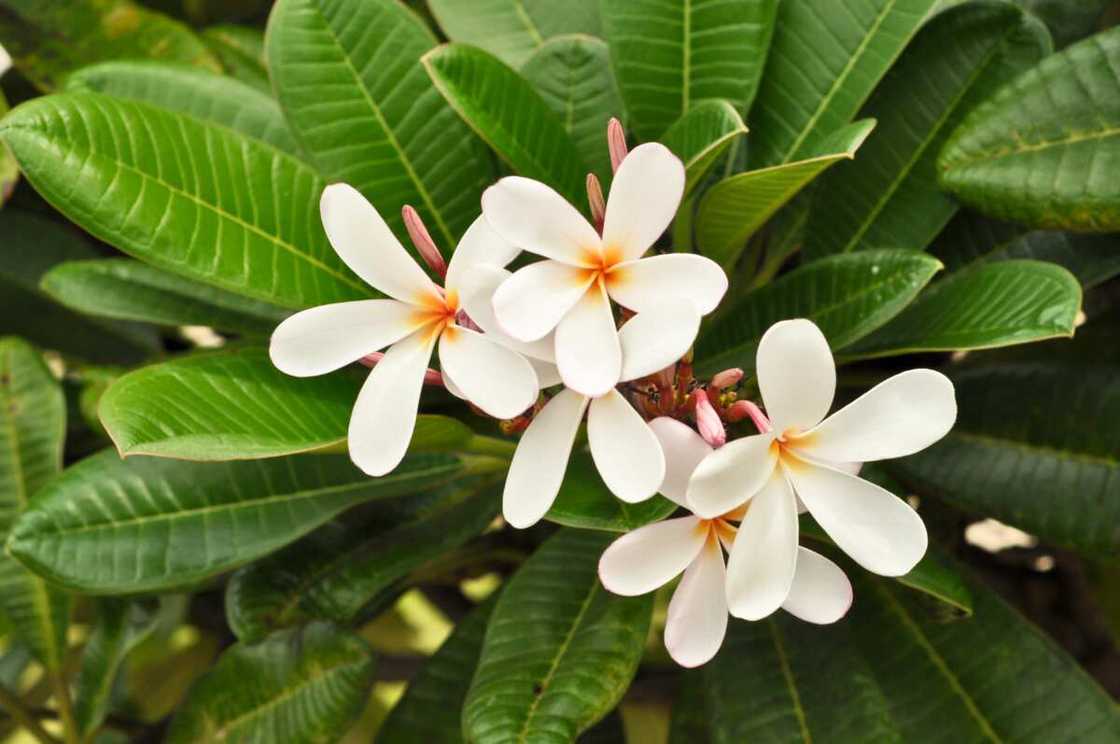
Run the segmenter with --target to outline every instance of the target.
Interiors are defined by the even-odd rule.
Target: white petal
[[[690,668],[702,665],[715,656],[721,646],[726,633],[728,618],[725,590],[726,575],[722,550],[714,537],[710,537],[699,555],[686,571],[669,604],[664,637],[666,647],[671,657],[682,666]]]
[[[561,487],[571,451],[588,399],[572,391],[564,390],[549,401],[533,420],[519,442],[511,463],[503,493],[503,516],[512,527],[527,528],[540,520],[552,505]]]
[[[321,195],[320,208],[322,221],[329,239],[336,252],[349,268],[375,289],[398,300],[412,304],[423,304],[426,299],[440,296],[435,285],[407,252],[374,207],[355,189],[347,184],[338,183],[328,186]]]
[[[588,266],[596,263],[601,243],[597,232],[578,211],[553,189],[539,181],[511,175],[500,180],[484,192],[482,198],[482,211],[491,226],[508,241],[523,250],[576,266]]]
[[[795,497],[782,471],[776,468],[764,488],[752,498],[741,523],[730,554],[728,565],[727,597],[731,615],[748,620],[761,620],[780,608],[790,591],[797,559],[799,527]]]
[[[851,584],[844,572],[832,561],[804,547],[799,547],[796,569],[792,586],[782,608],[786,611],[804,621],[817,624],[828,624],[836,622],[844,616],[852,605],[853,593]]]
[[[697,515],[708,518],[718,517],[742,505],[759,491],[769,480],[775,468],[778,449],[771,434],[760,434],[728,442],[722,447],[714,451],[697,466],[689,482],[687,496],[688,505]]]
[[[661,485],[665,475],[665,459],[659,442],[650,427],[619,392],[612,389],[608,394],[591,401],[587,429],[590,450],[598,471],[607,487],[620,499],[629,503],[636,503],[652,497]]]
[[[538,340],[551,332],[587,292],[593,278],[584,271],[559,262],[547,260],[531,264],[517,271],[500,285],[493,295],[492,304],[494,314],[502,330],[515,339],[527,342]]]
[[[906,456],[926,448],[947,434],[955,422],[957,409],[952,382],[941,373],[926,369],[915,369],[896,375],[879,384],[851,403],[830,416],[806,435],[791,442],[792,446],[812,457],[833,462],[865,462]]]
[[[778,434],[791,430],[807,431],[823,419],[831,405],[835,391],[836,374],[834,361],[825,338],[817,326],[809,320],[798,319],[779,322],[770,327],[760,341],[757,353],[757,374],[760,391],[766,408],[766,412]]]
[[[386,475],[398,465],[406,452],[414,430],[420,396],[424,377],[436,337],[425,328],[394,344],[372,370],[359,394],[350,419],[348,439],[350,457],[360,469],[372,476]]]
[[[656,307],[667,298],[691,301],[703,316],[716,308],[728,289],[728,279],[721,267],[710,259],[694,254],[675,253],[653,256],[617,265],[608,275],[608,288],[612,298],[621,305],[640,313]]]
[[[619,382],[622,368],[622,354],[618,331],[608,297],[600,282],[592,286],[560,322],[556,329],[555,344],[556,364],[566,386],[590,397],[602,396]]]
[[[492,302],[493,297],[499,286],[513,274],[505,269],[495,266],[479,264],[471,267],[463,273],[460,282],[460,306],[477,326],[487,334],[518,352],[529,357],[551,362],[555,360],[554,339],[551,335],[529,342],[518,341],[504,332],[495,315]]]
[[[700,315],[690,302],[667,299],[659,305],[635,315],[620,328],[618,334],[622,352],[621,381],[627,381],[644,377],[666,368],[683,357],[695,341],[700,325]]]
[[[685,183],[685,169],[683,163],[664,146],[657,143],[646,143],[630,151],[614,175],[607,203],[602,241],[606,251],[617,248],[623,260],[636,259],[648,250],[667,228],[675,216],[683,194]]]
[[[529,356],[525,356],[535,371],[540,389],[548,388],[559,384],[563,381],[560,376],[559,371],[555,364]]]
[[[269,352],[274,365],[284,373],[299,377],[320,375],[340,368],[394,343],[417,329],[416,311],[413,306],[393,300],[366,300],[318,306],[298,313],[284,320],[273,332]]]
[[[536,374],[526,358],[480,333],[454,325],[446,329],[441,337],[439,348],[441,368],[445,376],[450,377],[465,397],[489,415],[501,419],[512,418],[522,413],[534,403],[539,391]]]
[[[444,286],[449,290],[458,291],[461,296],[463,292],[462,281],[467,271],[476,266],[485,266],[500,268],[509,264],[521,252],[518,248],[504,238],[493,229],[484,217],[479,216],[464,233],[449,262]]]
[[[2,76],[12,67],[12,61],[9,54],[1,44],[0,47],[0,76]]]
[[[906,502],[878,486],[855,476],[793,457],[783,457],[783,465],[799,497],[819,524],[838,546],[859,564],[871,572],[886,576],[900,576],[909,572],[925,554],[928,543],[926,528],[920,517]]]
[[[694,560],[706,542],[710,531],[709,526],[693,516],[670,519],[641,527],[624,535],[613,542],[604,552],[599,563],[599,577],[604,586],[613,593],[624,596],[636,596],[650,592],[669,582],[685,570]]]
[[[678,504],[687,508],[686,495],[689,480],[698,464],[712,451],[712,447],[693,429],[680,421],[667,417],[659,417],[648,423],[660,443],[666,462],[665,476],[659,489],[659,493]]]

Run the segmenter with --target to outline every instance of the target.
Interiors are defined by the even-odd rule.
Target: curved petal
[[[726,576],[722,550],[715,536],[710,536],[702,551],[686,571],[669,604],[664,637],[666,648],[673,659],[682,666],[690,668],[702,665],[715,656],[721,646],[726,633],[728,618],[725,590]]]
[[[492,227],[509,242],[521,249],[574,266],[591,266],[597,264],[601,242],[597,232],[578,211],[553,189],[539,181],[517,176],[510,176],[501,179],[483,193],[481,202],[483,215]]]
[[[782,606],[784,610],[804,621],[817,624],[828,624],[836,622],[846,614],[852,605],[853,593],[851,584],[844,572],[832,561],[804,547],[799,547],[795,574],[789,594]]]
[[[665,458],[658,440],[649,426],[620,393],[612,388],[607,395],[591,400],[587,430],[590,450],[599,474],[612,493],[625,502],[634,503],[648,499],[656,493],[664,478],[665,470]]]
[[[451,326],[441,336],[439,352],[443,374],[453,380],[454,384],[465,397],[489,415],[499,419],[512,418],[522,413],[532,405],[539,392],[537,377],[529,362],[519,354],[484,335],[463,327]]]
[[[676,253],[652,256],[616,265],[608,274],[608,289],[613,299],[621,305],[639,313],[655,308],[667,298],[686,300],[694,304],[700,314],[705,315],[713,311],[722,299],[728,288],[728,279],[722,268],[712,260],[695,254]]]
[[[459,299],[461,309],[465,311],[472,321],[487,334],[525,356],[549,362],[555,362],[554,339],[550,334],[531,342],[518,341],[504,332],[495,315],[492,302],[498,287],[513,274],[503,268],[491,265],[478,264],[470,267],[465,271],[460,279]]]
[[[514,260],[520,252],[518,248],[498,234],[483,216],[479,216],[470,226],[460,240],[449,262],[444,284],[448,290],[456,290],[462,297],[463,291],[463,279],[467,271],[476,266],[504,267]]]
[[[318,306],[292,315],[279,324],[272,334],[269,351],[273,364],[284,373],[299,377],[320,375],[340,368],[398,341],[418,329],[414,307],[395,300],[366,300]]]
[[[956,420],[957,408],[953,384],[946,376],[933,370],[917,369],[901,373],[884,381],[829,417],[806,434],[791,441],[791,446],[813,458],[834,462],[866,462],[901,457],[923,450],[947,434]]]
[[[885,576],[900,576],[909,572],[923,556],[928,546],[928,536],[922,519],[906,502],[880,487],[860,478],[837,470],[789,456],[783,457],[782,464],[799,497],[819,524],[836,544],[854,560],[869,571]]]
[[[606,250],[616,249],[623,260],[637,259],[650,248],[667,228],[675,216],[683,194],[685,183],[685,169],[683,163],[664,146],[658,143],[645,143],[629,152],[614,175],[605,214],[602,244]]]
[[[556,261],[547,260],[531,264],[515,272],[498,287],[492,298],[492,307],[497,321],[503,331],[514,339],[525,342],[538,340],[552,331],[587,292],[593,279],[587,272]]]
[[[559,371],[555,364],[544,360],[526,356],[528,361],[535,371],[540,389],[548,388],[562,383],[562,379],[559,374]]]
[[[400,301],[412,304],[423,304],[431,297],[440,298],[438,289],[397,239],[375,208],[355,189],[347,184],[337,183],[327,187],[321,196],[320,207],[322,222],[328,237],[336,252],[352,271],[377,290]]]
[[[708,526],[694,516],[666,520],[641,527],[618,538],[604,552],[599,563],[599,576],[603,586],[613,593],[624,596],[636,596],[650,592],[669,582],[681,573],[691,564],[705,544],[710,531]]]
[[[549,401],[533,420],[519,442],[510,466],[503,492],[503,516],[512,527],[527,528],[540,520],[552,505],[561,487],[571,451],[588,399],[572,391],[564,390]]]
[[[698,464],[714,450],[694,429],[679,421],[668,417],[659,417],[649,422],[649,426],[659,441],[665,458],[665,476],[659,489],[659,493],[676,503],[687,508],[686,495],[689,480]]]
[[[809,320],[798,319],[779,322],[770,327],[759,342],[756,361],[759,388],[769,417],[777,434],[791,431],[806,431],[820,423],[829,410],[835,393],[836,373],[834,361],[826,339],[817,326]]]
[[[731,615],[748,620],[761,620],[779,609],[789,593],[793,579],[797,556],[799,527],[796,502],[792,489],[780,469],[775,468],[770,479],[760,492],[752,498],[740,525],[728,561],[727,597]]]
[[[423,381],[436,337],[426,329],[417,332],[393,345],[370,373],[359,394],[349,422],[348,442],[351,459],[364,472],[372,476],[385,475],[394,469],[404,457],[413,433]]]
[[[676,362],[686,354],[697,336],[700,324],[700,316],[693,305],[686,301],[665,300],[658,306],[637,314],[624,324],[618,332],[622,355],[621,381],[633,380],[658,372]]]
[[[759,434],[732,441],[715,450],[697,466],[689,482],[687,490],[687,501],[689,506],[697,515],[708,518],[714,518],[727,513],[743,504],[765,486],[774,471],[778,455],[778,447],[771,434]]]
[[[555,342],[556,363],[565,386],[590,397],[596,397],[605,394],[619,382],[622,368],[622,354],[618,331],[608,297],[600,282],[590,287],[581,299],[562,319],[556,329]]]

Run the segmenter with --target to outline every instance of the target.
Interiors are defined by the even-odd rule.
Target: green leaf
[[[1050,38],[1043,24],[1006,2],[984,2],[962,5],[939,15],[922,29],[863,109],[863,115],[877,117],[879,125],[855,162],[838,167],[824,177],[816,198],[823,207],[814,212],[806,245],[812,257],[879,246],[919,250],[926,248],[958,209],[958,203],[937,187],[937,156],[950,134],[969,112],[1009,81],[1051,52]]]
[[[392,518],[403,509],[391,503],[389,513],[377,513],[374,519],[358,525],[347,516],[346,523],[329,524],[293,545],[236,573],[227,586],[226,607],[229,626],[242,641],[254,641],[276,629],[305,624],[314,619],[331,620],[347,626],[358,621],[367,607],[376,605],[388,594],[398,591],[411,571],[466,542],[485,530],[499,512],[499,503],[493,488],[457,487],[421,501],[411,494],[406,513],[399,519]]]
[[[216,665],[194,685],[185,703],[173,721],[167,737],[168,744],[191,744],[204,741],[247,742],[301,742],[321,744],[338,741],[366,705],[374,679],[374,660],[368,644],[358,636],[323,622],[300,629],[278,633],[255,645],[236,644],[223,654]]]
[[[265,143],[297,157],[302,157],[299,146],[290,130],[278,105],[270,96],[234,79],[191,67],[151,62],[109,62],[82,69],[67,79],[68,90],[89,90],[118,98],[145,103],[209,123],[222,126]]]
[[[1120,28],[1101,33],[1052,56],[1007,85],[963,122],[940,153],[941,185],[968,204],[990,215],[1038,227],[1103,232],[1120,230],[1120,182],[1111,176],[1120,166]]]
[[[1114,0],[1084,0],[1072,3],[1061,0],[1017,0],[1019,4],[1026,8],[1045,22],[1050,29],[1058,46],[1064,47],[1091,34],[1098,28],[1103,27],[1108,21],[1107,13],[1115,14]]]
[[[1120,483],[1120,378],[1113,367],[1023,362],[968,370],[954,375],[959,411],[956,426],[942,441],[920,454],[885,464],[889,471],[920,494],[934,496],[974,513],[991,516],[1042,537],[1046,541],[1097,553],[1115,553],[1120,547],[1120,534],[1116,529],[1120,514],[1116,483]]]
[[[202,31],[201,38],[211,51],[218,59],[228,75],[271,96],[272,90],[267,66],[263,31],[251,27],[228,24],[213,26]]]
[[[20,72],[42,90],[61,88],[69,74],[82,66],[113,59],[157,59],[190,64],[216,72],[222,71],[220,64],[188,27],[162,14],[142,7],[129,0],[70,0],[64,3],[43,2],[39,0],[0,0],[0,42],[11,55]]]
[[[934,7],[938,0],[834,0],[825,12],[818,0],[785,0],[780,5],[771,51],[756,101],[748,120],[754,133],[750,154],[752,167],[778,165],[805,158],[808,152],[817,152],[824,139],[851,121]]]
[[[555,36],[570,34],[600,35],[599,4],[597,0],[569,0],[563,3],[547,0],[429,0],[429,8],[448,38],[453,41],[467,43],[484,49],[515,68],[523,65]]]
[[[957,272],[934,285],[888,324],[843,351],[848,358],[878,357],[920,352],[986,349],[1073,335],[1076,315],[1081,308],[1081,288],[1076,279],[1062,267],[1037,261],[1014,260],[979,265],[966,271]]]
[[[463,709],[464,738],[477,744],[520,741],[568,743],[611,711],[627,689],[640,661],[651,618],[653,595],[625,598],[610,594],[600,585],[596,571],[600,554],[615,536],[605,533],[565,529],[546,542],[509,581],[498,600],[484,640],[479,664]]]
[[[607,123],[613,117],[623,118],[624,112],[619,92],[610,64],[608,47],[602,40],[587,36],[572,35],[553,38],[542,45],[522,66],[521,73],[535,88],[557,117],[561,119],[565,129],[572,138],[581,156],[581,162],[597,175],[603,185],[609,184],[612,172],[606,137]]]
[[[778,0],[692,0],[682,3],[653,0],[602,0],[603,26],[632,127],[640,140],[658,140],[672,124],[705,99],[727,99],[738,112],[746,112],[754,98],[775,27]]]
[[[1071,272],[1085,290],[1096,286],[1120,274],[1120,239],[1115,235],[1087,235],[1055,231],[1033,231],[1010,239],[986,244],[939,242],[932,251],[945,262],[951,272],[974,263],[1003,261],[1014,259],[1030,259],[1058,264]]]
[[[485,149],[437,92],[418,61],[437,41],[419,17],[395,0],[281,0],[273,8],[267,36],[267,50],[276,93],[301,144],[328,180],[347,182],[362,192],[396,231],[402,235],[401,207],[409,203],[419,210],[436,240],[449,250],[478,214],[481,191],[491,181],[491,168]]]
[[[686,196],[691,193],[740,135],[746,134],[747,129],[738,111],[727,101],[705,101],[696,104],[670,127],[661,140],[671,151],[681,158],[686,167]]]
[[[754,370],[756,345],[772,323],[791,318],[807,318],[819,325],[833,349],[841,349],[883,325],[908,305],[942,266],[936,259],[919,253],[900,251],[867,251],[831,257],[802,266],[770,284],[747,293],[731,304],[700,334],[696,349],[696,365],[705,373],[732,367]]]
[[[66,411],[62,390],[35,349],[20,339],[4,338],[0,340],[0,535],[7,536],[18,515],[26,509],[32,496],[62,469]],[[52,672],[60,671],[65,661],[70,605],[70,598],[26,570],[5,551],[0,556],[0,605],[16,637],[27,644],[35,658]]]
[[[292,308],[370,297],[371,290],[349,271],[329,246],[321,226],[316,203],[325,183],[308,166],[281,151],[228,129],[148,105],[89,92],[75,92],[33,100],[17,108],[0,123],[0,135],[11,147],[29,180],[49,202],[92,234],[153,265],[240,294]]]
[[[589,454],[585,451],[574,452],[568,467],[563,484],[554,504],[545,517],[550,521],[566,526],[613,532],[625,532],[664,518],[676,511],[677,505],[661,496],[656,496],[637,504],[629,504],[615,497],[604,484]]]
[[[74,465],[45,487],[33,507],[18,520],[7,545],[10,552],[38,573],[87,593],[114,594],[152,591],[185,586],[246,563],[290,543],[354,504],[404,495],[445,483],[470,472],[468,462],[449,455],[411,455],[390,475],[374,480],[363,474],[343,455],[284,458],[224,463],[196,463],[145,457],[121,459],[113,451],[104,451]]]
[[[869,119],[844,127],[825,140],[803,160],[735,175],[721,181],[711,188],[701,200],[697,224],[697,238],[701,252],[721,264],[726,271],[732,271],[747,241],[770,217],[827,169],[845,159],[852,159],[876,126],[875,120]]]
[[[0,207],[4,206],[14,192],[19,180],[19,167],[14,157],[6,146],[0,143]],[[8,113],[10,107],[1,89],[0,92],[0,120]]]
[[[439,46],[421,59],[436,87],[467,124],[518,174],[548,183],[575,205],[582,205],[586,201],[585,183],[586,169],[574,140],[568,135],[561,120],[528,81],[497,58],[480,49],[460,44]],[[478,211],[477,199],[473,210]]]
[[[130,259],[97,259],[58,264],[42,278],[42,289],[60,303],[80,312],[104,317],[149,322],[166,326],[199,325],[251,335],[267,335],[290,313],[282,308],[238,296],[164,271]]]

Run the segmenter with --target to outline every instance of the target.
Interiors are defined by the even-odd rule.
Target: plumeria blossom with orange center
[[[781,494],[780,476],[773,474],[771,480],[751,502],[709,519],[694,515],[672,518],[639,528],[615,540],[605,551],[599,563],[599,579],[610,592],[630,597],[654,591],[684,572],[669,604],[664,636],[665,645],[671,657],[681,666],[694,667],[706,663],[718,652],[727,630],[730,597],[753,593],[774,594],[774,588],[750,574],[734,569],[741,564],[767,560],[766,528],[773,522],[774,497],[769,494]],[[852,587],[842,570],[826,557],[798,545],[796,527],[791,537],[796,548],[793,574],[772,611],[780,608],[805,621],[818,624],[832,623],[843,617],[852,604]],[[689,480],[697,465],[714,451],[697,432],[678,420],[664,417],[649,422],[666,455],[666,471],[659,493],[687,509],[686,494]],[[725,551],[731,556],[725,568]]]
[[[518,415],[532,405],[539,392],[538,379],[530,362],[499,339],[477,331],[460,310],[460,292],[468,269],[475,264],[505,265],[519,253],[478,218],[465,233],[446,268],[444,287],[438,286],[410,256],[375,209],[359,192],[344,183],[328,186],[321,198],[322,222],[333,248],[352,271],[388,298],[337,303],[304,310],[283,321],[272,334],[270,353],[274,365],[287,374],[303,377],[329,373],[389,346],[371,371],[360,392],[351,415],[347,442],[352,460],[368,475],[381,476],[393,470],[402,460],[411,439],[429,361],[438,342],[442,380],[450,390],[492,416],[504,419]]]
[[[748,619],[762,618],[781,605],[792,584],[800,553],[798,546],[799,500],[836,544],[860,565],[877,575],[898,576],[908,573],[924,555],[929,540],[922,520],[909,504],[882,488],[853,474],[853,464],[906,456],[922,450],[943,437],[955,422],[957,410],[953,385],[943,374],[927,369],[911,370],[891,377],[827,418],[836,387],[836,369],[826,338],[813,322],[802,319],[778,322],[764,334],[757,351],[757,380],[766,412],[754,411],[761,433],[729,442],[703,459],[689,480],[686,493],[687,506],[703,518],[713,518],[747,504],[749,514],[762,514],[740,561],[733,555],[729,566],[728,597],[731,614]]]

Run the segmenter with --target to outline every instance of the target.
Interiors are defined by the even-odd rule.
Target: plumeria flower
[[[438,287],[409,255],[373,206],[349,185],[330,185],[321,197],[321,218],[333,248],[352,271],[390,299],[373,299],[325,305],[300,312],[283,321],[273,333],[270,350],[273,363],[285,373],[299,377],[326,374],[389,346],[369,375],[360,392],[351,415],[348,438],[351,459],[365,472],[376,477],[390,472],[401,462],[413,434],[421,390],[431,356],[438,342],[442,379],[449,389],[498,419],[516,416],[534,403],[540,387],[530,362],[506,345],[473,329],[460,312],[459,291],[466,270],[476,263],[506,264],[519,252],[495,234],[481,217],[473,223],[463,237],[446,269],[444,288]]]
[[[728,287],[727,277],[717,263],[698,255],[678,253],[641,258],[671,223],[680,203],[686,178],[683,163],[661,144],[646,143],[629,152],[617,168],[606,205],[602,235],[571,204],[544,183],[521,177],[504,177],[482,195],[483,214],[495,230],[514,246],[546,258],[514,272],[492,295],[495,318],[508,335],[522,342],[535,342],[554,331],[554,358],[566,388],[588,397],[602,396],[618,383],[623,367],[623,354],[610,300],[640,315],[671,299],[690,300],[702,315],[714,310]]]
[[[705,663],[717,653],[726,634],[730,597],[754,593],[771,594],[774,587],[758,580],[757,572],[741,571],[741,565],[766,563],[769,542],[764,531],[772,520],[773,500],[760,494],[749,503],[710,519],[692,515],[664,520],[635,530],[615,540],[604,553],[599,564],[599,578],[609,591],[626,596],[642,595],[663,586],[683,572],[683,576],[670,601],[664,636],[665,645],[671,657],[681,666],[694,667]],[[797,545],[796,527],[791,537],[796,547],[794,573],[771,612],[779,607],[807,622],[825,624],[839,620],[850,608],[853,596],[851,584],[841,569],[826,557]],[[687,484],[696,466],[714,451],[695,430],[674,419],[663,417],[649,422],[666,455],[666,472],[659,493],[685,508]],[[773,474],[763,493],[780,492],[779,476]],[[729,566],[725,567],[724,550],[730,554]]]
[[[887,576],[906,575],[925,553],[928,541],[925,525],[912,507],[886,490],[853,474],[853,464],[905,456],[926,448],[949,432],[957,416],[953,385],[943,374],[927,369],[910,370],[886,380],[826,419],[836,386],[835,364],[824,336],[814,323],[803,319],[776,323],[762,337],[757,352],[757,379],[767,414],[756,410],[755,417],[763,433],[732,441],[705,458],[697,467],[687,486],[687,504],[701,517],[712,518],[748,503],[748,514],[759,514],[757,530],[751,526],[750,549],[732,557],[729,567],[729,599],[731,614],[749,619],[765,616],[784,601],[785,591],[792,585],[798,560],[798,499],[838,546],[868,571]]]

